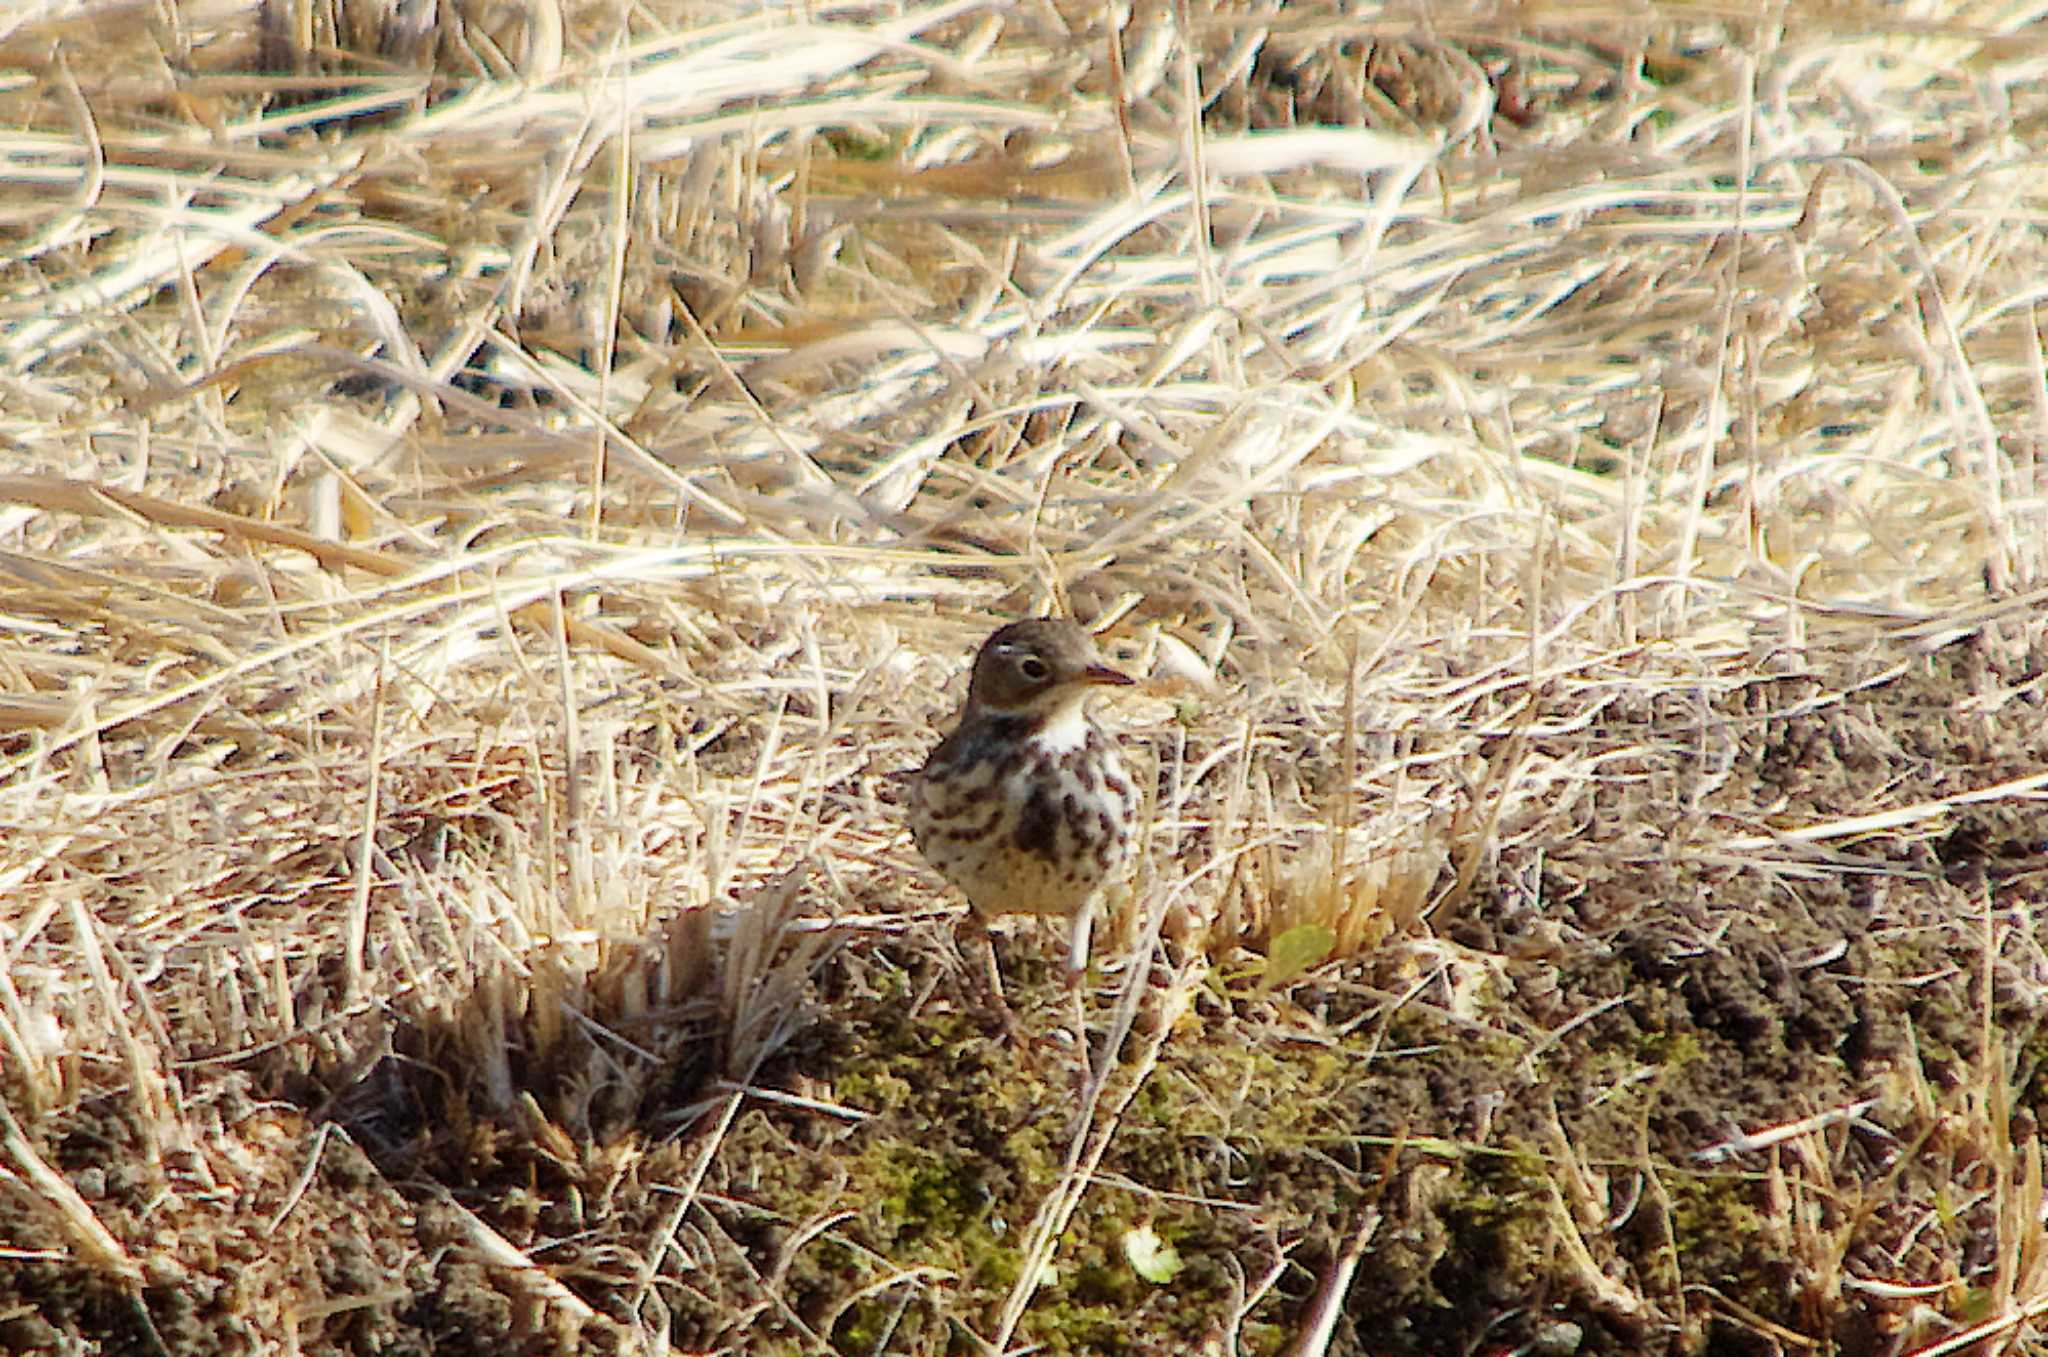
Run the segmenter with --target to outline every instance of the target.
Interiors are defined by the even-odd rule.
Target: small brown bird
[[[1086,714],[1085,701],[1093,687],[1133,684],[1132,678],[1105,663],[1090,634],[1071,620],[1041,618],[1010,623],[989,636],[974,660],[966,703],[956,729],[935,749],[912,786],[909,820],[914,840],[926,860],[964,894],[982,934],[991,1002],[1008,1019],[993,951],[984,929],[987,918],[1010,912],[1070,918],[1069,983],[1077,985],[1086,963],[1090,922],[1097,892],[1126,864],[1138,794],[1115,744]]]

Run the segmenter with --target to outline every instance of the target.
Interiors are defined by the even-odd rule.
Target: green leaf
[[[1160,1238],[1149,1224],[1126,1231],[1122,1240],[1124,1254],[1134,1271],[1142,1278],[1155,1284],[1167,1284],[1185,1265],[1177,1250]]]
[[[1262,993],[1289,983],[1329,956],[1334,949],[1336,940],[1334,932],[1325,926],[1312,922],[1291,928],[1271,939],[1268,949],[1265,972],[1259,989]]]

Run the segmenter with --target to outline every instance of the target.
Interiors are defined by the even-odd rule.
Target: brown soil
[[[1330,1350],[1374,1354],[1490,1352],[1899,1353],[1939,1335],[1913,1303],[1843,1282],[1983,1278],[2030,1162],[2048,1052],[2037,920],[2048,894],[2048,844],[2028,803],[1994,799],[1838,841],[1729,853],[1719,843],[1946,799],[2048,769],[2048,647],[2038,624],[2020,638],[1987,633],[1917,659],[1881,683],[1763,677],[1723,690],[1613,701],[1572,742],[1617,755],[1568,834],[1502,835],[1476,889],[1414,934],[1265,996],[1224,957],[1133,1098],[1017,1338],[1051,1352],[1205,1352],[1233,1329],[1247,1351],[1279,1352],[1300,1330],[1348,1236],[1368,1235]],[[679,1025],[660,1077],[605,1117],[598,1142],[558,1143],[527,1118],[480,1109],[458,1042],[423,1022],[400,1026],[382,1063],[366,1045],[302,1078],[261,1059],[186,1068],[180,1125],[215,1128],[197,1144],[151,1142],[124,1092],[24,1124],[28,1136],[144,1269],[136,1288],[55,1259],[0,1262],[0,1343],[14,1350],[234,1353],[292,1334],[305,1352],[504,1354],[631,1347],[634,1322],[659,1322],[683,1351],[971,1352],[1018,1275],[1022,1238],[1068,1151],[1077,1056],[1051,1034],[1063,1010],[1048,950],[1023,933],[1005,947],[1030,1036],[1005,1044],[973,1019],[943,938],[847,939],[816,969],[806,1025],[754,1082],[867,1115],[863,1120],[751,1097],[725,1125],[707,1027]],[[464,1244],[466,1210],[530,1255],[595,1313],[579,1318]],[[0,1199],[0,1234],[13,1248],[65,1248],[64,1233],[16,1192]],[[1185,1264],[1168,1285],[1145,1281],[1122,1257],[1126,1232],[1149,1224]],[[1760,1149],[1716,1146],[1870,1100],[1870,1106]],[[555,1086],[540,1061],[516,1074],[550,1112],[593,1091]],[[641,1290],[640,1267],[663,1239],[654,1286]],[[1108,990],[1091,1001],[1099,1038]]]

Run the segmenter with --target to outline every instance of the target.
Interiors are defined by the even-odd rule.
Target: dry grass
[[[596,1273],[559,1282],[470,1201],[456,1230],[555,1326],[660,1347],[710,1174],[745,1108],[792,1105],[835,1125],[872,1113],[778,1062],[831,1001],[816,983],[846,948],[945,952],[945,899],[898,827],[894,776],[922,758],[972,644],[999,619],[1053,607],[1083,616],[1150,685],[1114,714],[1159,770],[1140,871],[1112,945],[1130,964],[1097,1019],[1127,1060],[1088,1088],[1062,1172],[1033,1188],[1032,1265],[969,1330],[1001,1346],[1020,1333],[1131,1103],[1175,1044],[1241,1038],[1186,1009],[1245,974],[1261,1014],[1314,966],[1343,960],[1359,989],[1504,1040],[1533,1069],[1550,1041],[1485,1008],[1504,969],[1566,949],[1546,922],[1512,955],[1452,942],[1460,920],[1533,900],[1548,846],[1594,837],[1609,858],[1812,878],[1922,845],[1964,807],[2038,821],[2043,769],[1953,770],[1942,791],[1779,810],[1716,800],[1732,750],[1755,734],[1720,707],[1784,679],[1829,710],[1964,639],[2034,637],[2048,585],[2048,395],[2040,336],[2048,23],[2021,5],[1871,10],[1795,5],[1755,21],[1675,5],[1509,17],[1492,7],[1176,6],[429,6],[275,3],[51,6],[0,23],[0,439],[0,1059],[17,1249],[138,1299],[205,1265],[101,1221],[51,1149],[88,1107],[129,1124],[166,1205],[314,1171],[297,1139],[251,1149],[250,1106],[328,1119],[417,1197],[491,1170],[514,1140],[600,1194],[660,1180],[667,1204]],[[1835,1350],[1850,1310],[1926,1354],[2033,1344],[2048,1297],[2028,1035],[2002,1043],[1989,994],[2048,985],[2032,914],[2041,877],[1922,927],[1981,952],[1983,1035],[1937,1088],[1915,1067],[1868,1096],[1919,1112],[1996,1217],[1997,1246],[1869,1254],[1887,1184],[1838,1180],[1849,1115],[1730,1149],[1786,1209],[1768,1220],[1802,1267],[1803,1329],[1678,1270],[1616,1276],[1616,1166],[1582,1164],[1560,1130],[1549,1211],[1591,1309],[1697,1343],[1709,1317],[1797,1351]],[[315,1341],[334,1314],[256,1265],[239,1304],[261,1347]],[[1360,1207],[1313,1303],[1276,1320],[1306,1352],[1326,1345],[1380,1217]],[[2038,711],[2038,678],[1956,697],[1972,720]],[[833,1322],[761,1302],[792,1351],[833,1348]],[[872,1295],[948,1285],[917,1266],[876,1259]],[[1213,1330],[1235,1351],[1283,1264]],[[1639,745],[1592,732],[1654,708]]]

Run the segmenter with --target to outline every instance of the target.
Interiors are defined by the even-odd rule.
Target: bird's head
[[[1097,686],[1134,684],[1134,679],[1106,663],[1091,635],[1078,624],[1064,619],[1036,618],[1007,624],[988,638],[975,658],[969,686],[968,707],[993,715],[1019,715],[1050,718],[1078,708],[1088,692]]]

